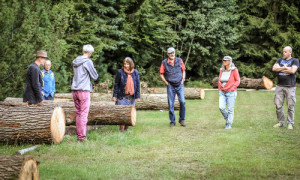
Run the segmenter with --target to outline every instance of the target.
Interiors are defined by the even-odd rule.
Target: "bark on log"
[[[0,142],[5,143],[11,144],[13,143],[17,144],[22,142],[33,143],[35,144],[40,143],[52,143],[59,144],[63,139],[65,131],[65,115],[63,109],[60,107],[46,106],[28,106],[20,104],[13,106],[6,102],[0,102]]]
[[[136,120],[136,110],[134,106],[122,105],[108,105],[102,102],[91,102],[90,107],[90,109],[88,117],[88,125],[122,125],[135,126]],[[66,125],[75,125],[76,123],[76,112],[75,108],[74,103],[73,101],[44,101],[44,105],[41,107],[45,106],[48,107],[62,107],[65,113]],[[21,98],[8,98],[2,103],[6,103],[12,105],[19,105],[22,100]]]
[[[268,89],[266,90],[273,88],[273,84],[272,80],[264,76],[262,78],[258,79],[247,78],[243,76],[240,80],[240,86],[239,84],[238,88],[257,89]],[[214,88],[218,88],[218,77],[215,77],[212,82],[212,84]]]
[[[167,94],[141,94],[141,98],[140,102],[136,102],[136,105],[137,109],[142,110],[168,110],[169,106],[168,105],[168,101]],[[177,96],[176,96],[175,100],[174,109],[177,110],[179,109],[179,102]]]
[[[141,97],[140,102],[136,102],[136,109],[139,110],[163,110],[163,109],[167,110],[168,108],[168,103],[167,94],[141,94]],[[106,94],[92,93],[91,96],[91,101],[99,101],[99,103],[104,103],[109,104],[113,103],[114,104],[115,103],[111,101],[112,97],[112,94]],[[67,99],[72,100],[72,94],[70,93],[59,93],[55,94],[55,100],[62,99]],[[179,108],[179,103],[176,95],[175,102],[175,110],[178,110]]]
[[[205,95],[205,93],[204,89],[200,88],[184,88],[184,92],[186,100],[187,99],[204,99]],[[142,93],[157,94],[167,94],[167,89],[165,88],[143,88],[141,89]]]
[[[26,179],[34,180],[38,180],[39,178],[39,172],[38,168],[39,162],[37,162],[33,156],[23,156],[19,155],[9,156],[5,156],[1,155],[0,158],[0,179],[15,179],[28,180]]]

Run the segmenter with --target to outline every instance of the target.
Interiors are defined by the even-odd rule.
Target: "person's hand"
[[[38,106],[42,106],[43,105],[43,101],[41,101],[41,102],[36,105]]]
[[[140,102],[140,98],[139,98],[135,100],[138,102]]]
[[[44,96],[44,92],[42,90],[41,92],[42,96]]]
[[[168,86],[169,84],[166,80],[165,84]]]
[[[112,101],[116,102],[117,101],[116,97],[112,97]]]

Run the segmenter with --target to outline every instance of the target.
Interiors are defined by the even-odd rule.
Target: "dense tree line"
[[[106,81],[113,84],[115,71],[121,67],[123,59],[127,56],[132,56],[142,79],[154,87],[162,85],[158,76],[158,72],[161,61],[166,57],[166,49],[171,46],[177,48],[177,56],[181,57],[187,66],[187,77],[189,81],[197,81],[210,82],[213,77],[217,75],[221,64],[220,59],[225,55],[232,56],[242,76],[253,78],[258,78],[264,75],[275,80],[276,74],[271,72],[271,68],[277,58],[281,56],[282,47],[289,45],[294,49],[293,56],[299,58],[300,40],[300,1],[292,0],[173,0],[68,0],[61,1],[53,0],[14,0],[8,1],[0,0],[0,93],[0,99],[10,96],[22,96],[25,84],[25,75],[27,67],[34,59],[36,50],[43,49],[47,51],[52,62],[52,68],[56,76],[57,92],[69,92],[72,78],[72,60],[79,55],[84,44],[92,44],[95,48],[95,52],[92,57],[100,77],[96,84]]]

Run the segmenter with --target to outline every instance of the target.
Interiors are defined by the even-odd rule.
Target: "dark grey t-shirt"
[[[281,86],[291,87],[295,87],[296,81],[296,73],[292,74],[288,74],[281,72],[279,72],[278,75],[278,85]],[[278,58],[280,59],[277,59],[276,63],[278,63],[280,67],[291,67],[295,65],[296,66],[299,68],[299,60],[295,58],[291,58],[290,60],[286,60],[282,58]]]

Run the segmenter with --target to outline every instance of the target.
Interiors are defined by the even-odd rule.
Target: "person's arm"
[[[140,99],[140,84],[139,73],[137,70],[136,73],[137,81],[136,79],[137,83],[136,81],[137,85],[137,87],[136,92],[137,94],[136,101],[138,101],[139,103]]]
[[[181,65],[182,75],[182,80],[181,84],[185,84],[184,83],[186,76],[186,68],[184,64],[182,58],[180,64]]]
[[[160,72],[160,76],[163,82],[167,85],[169,85],[169,84],[166,80],[164,76],[165,71],[165,67],[164,67],[163,63],[161,63]]]
[[[233,90],[237,89],[238,85],[239,87],[240,82],[240,78],[239,73],[237,67],[234,72],[234,76],[235,82],[234,81],[232,88],[231,86],[231,91],[235,91]]]
[[[83,64],[85,68],[86,68],[89,73],[90,76],[92,80],[96,81],[98,78],[98,74],[93,64],[92,60],[88,60],[87,63],[85,63]]]
[[[223,89],[223,87],[221,81],[220,82],[222,72],[221,69],[219,73],[218,84],[218,89],[222,91]]]
[[[116,74],[114,86],[114,89],[113,94],[112,101],[116,101],[117,99],[118,92],[120,87],[119,86],[121,78],[121,74],[119,70],[118,70]]]
[[[291,66],[293,67],[286,67],[286,69],[281,71],[282,72],[286,74],[293,74],[297,72],[298,67],[295,65]]]
[[[182,71],[182,80],[181,84],[184,84],[185,79],[186,75],[186,71]]]
[[[160,73],[160,76],[163,82],[167,85],[169,85],[169,84],[166,80],[164,76],[164,74]]]
[[[33,91],[34,94],[37,99],[38,102],[44,101],[42,99],[42,90],[41,85],[39,79],[40,81],[40,73],[41,73],[39,69],[37,68],[32,68],[31,75],[32,75],[31,79]]]
[[[53,80],[52,84],[53,82],[52,88],[53,86],[52,92],[53,94],[52,94],[54,98],[54,94],[56,92],[55,83],[55,76],[53,72],[52,71],[53,75]]]
[[[287,70],[287,67],[280,67],[280,65],[276,62],[273,66],[272,71],[279,72],[283,72],[281,71]]]

